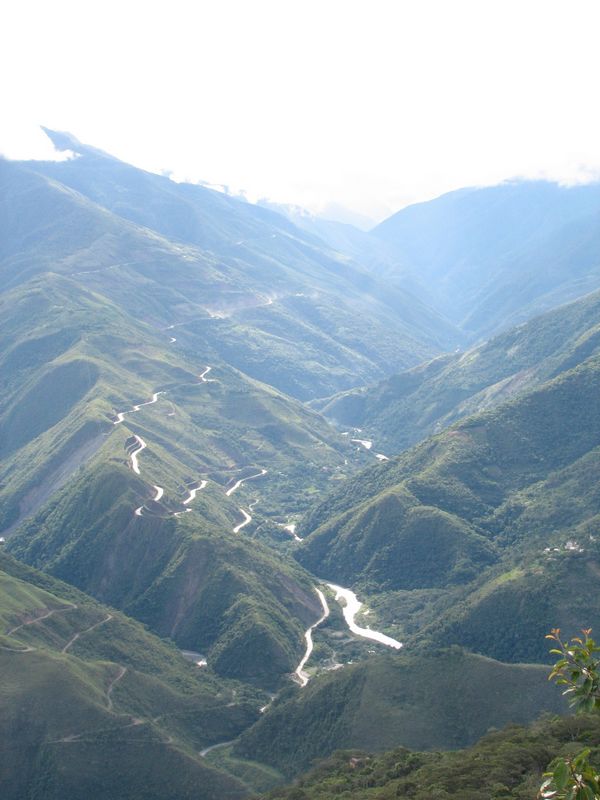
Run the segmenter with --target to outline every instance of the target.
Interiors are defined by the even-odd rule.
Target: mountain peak
[[[66,131],[56,131],[42,125],[41,129],[48,137],[58,152],[64,152],[69,151],[79,156],[83,155],[100,157],[113,160],[118,161],[115,157],[101,150],[81,142],[72,134]]]

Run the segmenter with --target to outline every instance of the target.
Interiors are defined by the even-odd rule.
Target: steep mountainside
[[[167,178],[143,172],[77,143],[71,144],[81,155],[72,161],[31,165],[28,170],[5,164],[3,185],[11,204],[9,216],[28,220],[8,232],[11,274],[25,260],[28,266],[49,255],[54,263],[77,260],[80,282],[121,302],[132,315],[162,327],[177,326],[176,337],[183,343],[205,351],[208,358],[222,357],[228,363],[301,399],[322,396],[386,374],[461,341],[456,329],[400,287],[394,290],[329,249],[323,242],[299,230],[280,215],[200,187],[174,183]],[[40,255],[32,245],[53,226],[76,231],[72,240],[63,234],[54,238],[55,253]],[[369,321],[357,332],[356,317]],[[51,215],[57,206],[61,217]],[[25,226],[26,238],[18,236]]]
[[[387,453],[396,453],[441,430],[459,419],[495,406],[555,376],[598,352],[600,345],[600,292],[590,295],[535,318],[463,353],[448,354],[385,380],[375,386],[348,391],[328,400],[314,403],[314,407],[341,425],[362,428],[362,438],[375,440],[377,447]]]
[[[283,696],[268,714],[243,734],[233,750],[239,754],[273,765],[289,777],[309,767],[315,759],[325,757],[336,749],[352,747],[371,750],[382,750],[399,745],[420,749],[451,749],[472,743],[492,727],[502,726],[508,722],[527,722],[537,717],[541,709],[555,712],[566,709],[566,703],[546,680],[547,668],[530,665],[507,665],[453,648],[428,657],[403,655],[374,658],[315,679],[304,691],[287,700]]]
[[[516,400],[467,419],[400,456],[351,478],[338,492],[316,507],[308,516],[301,532],[306,536],[297,553],[300,562],[326,579],[384,594],[378,602],[380,616],[398,624],[391,635],[419,635],[434,642],[461,643],[486,654],[509,660],[544,659],[543,634],[560,620],[579,627],[583,624],[595,625],[600,616],[596,590],[582,594],[579,584],[582,579],[599,588],[598,549],[595,533],[599,510],[597,486],[600,446],[600,360],[594,356]],[[450,617],[444,622],[440,616],[451,608]]]
[[[7,800],[35,797],[77,800],[92,796],[96,798],[201,798],[244,797],[249,791],[241,782],[215,769],[199,755],[199,750],[216,741],[236,735],[258,717],[262,695],[233,682],[228,683],[183,657],[172,645],[165,643],[119,612],[103,607],[76,590],[0,554],[0,659],[2,663],[0,761],[0,790]]]
[[[600,284],[600,184],[566,187],[540,181],[517,181],[488,188],[465,189],[447,194],[435,200],[405,208],[376,227],[373,233],[394,250],[400,263],[412,265],[415,277],[436,307],[473,337],[482,338],[597,288]],[[387,269],[387,278],[394,282],[395,268]]]
[[[0,315],[5,336],[0,346],[4,382],[0,399],[1,535],[12,537],[8,546],[39,567],[46,568],[113,605],[126,607],[157,630],[192,649],[206,649],[217,671],[271,687],[298,665],[304,648],[304,629],[320,614],[320,603],[305,573],[245,538],[261,525],[287,540],[291,535],[282,528],[322,484],[343,478],[353,453],[323,419],[291,399],[223,364],[212,366],[144,323],[136,323],[116,304],[67,276],[39,273],[0,296]]]
[[[297,779],[294,786],[274,790],[267,796],[272,800],[334,800],[341,796],[350,800],[393,800],[400,798],[407,800],[429,800],[434,797],[449,800],[530,800],[537,795],[543,774],[555,757],[568,758],[572,756],[574,739],[587,742],[596,759],[600,742],[600,723],[596,717],[588,716],[583,718],[543,719],[527,728],[511,725],[502,731],[489,733],[475,745],[464,750],[444,753],[413,752],[401,747],[378,756],[357,750],[340,752],[321,762],[314,771]]]
[[[157,633],[175,640],[180,647],[205,653],[216,672],[262,686],[275,687],[286,673],[293,673],[304,651],[303,632],[320,615],[320,604],[309,577],[292,562],[242,535],[215,524],[202,505],[193,513],[176,518],[157,502],[148,501],[148,511],[134,514],[142,486],[136,476],[111,458],[106,461],[97,458],[82,475],[66,486],[9,540],[8,549],[20,558],[75,585],[148,624]]]

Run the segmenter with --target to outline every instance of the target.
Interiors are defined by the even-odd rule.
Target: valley
[[[507,724],[529,725],[543,713],[564,714],[568,706],[547,680],[546,634],[553,626],[572,632],[600,621],[600,494],[600,259],[597,185],[569,189],[534,181],[460,192],[403,210],[369,233],[293,219],[270,208],[135,168],[59,132],[46,130],[54,145],[77,156],[56,162],[0,162],[1,227],[0,356],[0,656],[5,661],[0,765],[19,752],[0,784],[2,797],[137,797],[136,776],[148,776],[145,798],[296,797],[282,786],[326,758],[306,784],[317,798],[329,771],[345,770],[339,749],[387,764],[386,750],[414,749],[414,764],[430,764],[431,751],[486,747],[476,740]],[[555,722],[557,748],[566,734]]]

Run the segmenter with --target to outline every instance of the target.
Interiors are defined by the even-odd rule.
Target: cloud
[[[0,154],[5,158],[12,160],[68,161],[79,156],[71,150],[58,151],[43,131],[40,126],[30,121],[13,119],[3,124],[0,134]]]

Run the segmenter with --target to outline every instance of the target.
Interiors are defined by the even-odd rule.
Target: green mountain
[[[376,227],[372,233],[394,251],[399,262],[410,267],[428,301],[470,335],[479,339],[517,324],[533,316],[598,288],[600,284],[600,184],[566,187],[543,181],[515,181],[492,187],[464,189],[403,209]],[[387,278],[393,285],[397,271],[392,267],[385,272]],[[398,279],[403,280],[404,266]]]
[[[461,643],[478,652],[512,661],[545,659],[543,635],[559,621],[577,629],[600,618],[600,608],[596,602],[599,575],[596,530],[598,510],[597,477],[599,465],[600,359],[594,356],[514,400],[460,422],[396,458],[357,475],[308,513],[300,533],[305,537],[296,554],[300,562],[323,578],[370,593],[381,623],[387,620],[391,634],[411,645],[411,636],[435,644]],[[588,593],[580,591],[583,580],[592,588]]]
[[[534,318],[467,351],[444,355],[385,380],[374,386],[351,390],[324,401],[315,401],[312,405],[340,425],[362,428],[361,436],[375,441],[378,448],[389,454],[400,452],[428,436],[440,431],[459,419],[491,408],[550,379],[566,369],[597,353],[600,340],[600,293],[595,293]]]
[[[176,184],[167,178],[138,170],[67,138],[66,144],[80,155],[70,161],[22,166],[4,164],[3,190],[8,193],[13,213],[28,220],[7,233],[11,249],[18,250],[17,263],[47,259],[78,264],[78,280],[118,301],[132,316],[165,328],[173,324],[181,346],[204,350],[210,360],[217,358],[300,399],[310,399],[373,380],[441,351],[461,339],[455,328],[401,288],[391,289],[313,236],[296,228],[282,216],[199,186]],[[59,252],[39,254],[34,245],[55,226],[62,232],[51,239]],[[356,331],[356,317],[370,320],[361,331]],[[76,234],[64,236],[66,218]],[[18,238],[25,227],[26,239]],[[14,272],[14,256],[9,269]]]
[[[0,602],[7,665],[5,740],[20,749],[8,786],[15,798],[100,796],[181,797],[235,797],[268,787],[337,747],[460,747],[507,721],[530,721],[541,708],[558,710],[561,701],[543,679],[544,635],[550,626],[594,625],[599,615],[600,550],[597,542],[600,355],[596,348],[600,296],[592,294],[465,353],[439,353],[597,286],[597,187],[563,192],[541,185],[460,194],[416,210],[364,237],[340,226],[295,224],[277,213],[198,186],[184,185],[131,167],[64,134],[47,131],[54,144],[77,155],[61,163],[0,163],[0,370],[0,532],[4,549],[24,563],[2,556]],[[384,644],[352,635],[322,579],[353,587],[366,602],[356,619],[403,641],[405,649],[383,656]],[[380,449],[391,453],[422,441],[415,448],[363,471]],[[343,435],[316,408],[356,429]],[[205,668],[183,661],[177,650],[189,651]],[[14,659],[26,664],[25,676],[15,678]],[[374,391],[352,388],[384,379]],[[371,238],[382,241],[368,257]]]
[[[110,458],[107,463],[97,459],[11,537],[7,546],[15,556],[75,585],[147,624],[159,635],[171,638],[182,648],[205,653],[211,666],[220,674],[274,689],[285,675],[294,671],[304,651],[303,631],[320,615],[320,603],[309,576],[292,562],[257,542],[214,524],[202,510],[175,518],[150,504],[148,512],[138,516],[134,512],[144,488],[139,478]]]
[[[281,526],[304,507],[319,486],[343,478],[350,450],[326,421],[290,398],[220,363],[207,372],[206,362],[194,354],[171,347],[165,336],[145,323],[134,322],[116,303],[62,275],[38,274],[2,294],[0,312],[5,337],[0,346],[4,384],[0,403],[1,529],[10,549],[31,563],[48,570],[113,605],[127,608],[162,634],[172,636],[189,649],[207,651],[217,670],[270,687],[295,668],[303,652],[304,629],[320,614],[320,603],[306,574],[250,539],[261,525],[282,539],[291,539]],[[138,475],[133,468],[137,440],[147,445],[137,458]],[[252,517],[240,540],[238,525]]]
[[[149,633],[144,627],[112,609],[100,605],[82,593],[0,554],[0,658],[2,662],[0,738],[0,785],[3,799],[18,800],[25,797],[64,798],[198,798],[246,797],[248,790],[240,781],[215,769],[198,752],[213,742],[234,737],[258,717],[262,694],[236,683],[217,679],[208,667],[200,668],[168,643]]]
[[[564,701],[546,679],[547,669],[542,666],[505,664],[453,648],[430,656],[402,654],[374,658],[315,679],[301,692],[287,699],[282,696],[268,713],[242,735],[233,748],[236,754],[274,766],[289,778],[308,768],[318,758],[324,758],[337,749],[352,748],[383,750],[400,745],[417,749],[454,749],[474,742],[492,727],[500,727],[509,722],[528,722],[536,718],[542,709],[554,712],[566,709]]]
[[[527,728],[513,725],[499,732],[489,733],[473,746],[463,750],[441,753],[412,752],[402,747],[379,755],[356,750],[338,752],[320,763],[314,770],[298,779],[294,786],[275,790],[267,796],[272,800],[333,800],[341,796],[350,800],[390,800],[397,798],[424,800],[435,798],[450,800],[531,800],[539,790],[543,773],[555,757],[573,757],[575,739],[586,742],[597,759],[600,742],[600,728],[597,718],[589,716],[584,718],[543,719]]]

